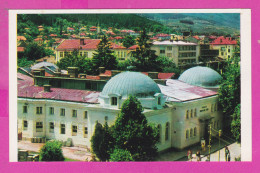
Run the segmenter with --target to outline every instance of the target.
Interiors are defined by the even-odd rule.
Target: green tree
[[[29,44],[28,44],[24,52],[24,58],[25,58],[30,61],[34,61],[38,59],[43,57],[52,55],[54,54],[52,50],[48,49],[43,48],[45,47],[40,46],[36,43],[31,43]],[[19,57],[17,58],[21,58],[23,57]]]
[[[22,59],[18,59],[18,67],[31,67],[31,65],[35,62],[33,61],[29,61],[25,58],[20,58]]]
[[[181,72],[181,71],[176,65],[173,61],[173,60],[167,57],[163,56],[164,57],[158,57],[157,63],[160,68],[160,72],[169,73],[175,73],[174,77],[177,78],[178,78]]]
[[[114,151],[110,156],[110,161],[134,161],[132,157],[130,152],[126,150],[120,149],[115,149]]]
[[[146,33],[146,31],[144,28],[141,34],[137,39],[138,47],[135,51],[132,52],[132,58],[133,56],[132,63],[135,67],[136,66],[138,71],[158,71],[161,69],[158,67],[157,60],[158,56],[156,55],[154,50],[151,50],[152,43],[150,42],[149,37]]]
[[[105,161],[109,160],[110,156],[110,152],[112,148],[112,143],[113,139],[109,128],[107,123],[107,121],[103,127],[101,123],[96,122],[94,134],[91,139],[91,147],[93,152],[101,161]]]
[[[131,96],[123,103],[121,111],[116,120],[115,124],[113,128],[114,148],[119,149],[126,150],[130,152],[133,160],[138,161],[144,161],[153,160],[157,153],[157,149],[155,145],[158,141],[158,131],[155,127],[148,124],[146,118],[143,113],[142,114],[143,109],[140,102],[135,97]]]
[[[232,119],[231,115],[233,115],[235,110],[236,106],[241,103],[240,81],[240,59],[239,55],[227,60],[226,66],[223,69],[223,71],[221,83],[219,90],[219,102],[221,107],[223,111],[224,123],[224,127],[227,132],[230,132],[231,128],[231,123]]]
[[[118,63],[115,56],[114,57],[113,52],[110,47],[111,46],[106,36],[103,36],[102,39],[97,47],[97,49],[92,59],[93,67],[93,72],[94,74],[98,74],[98,68],[101,67],[105,67],[105,69],[110,70],[112,70],[116,68]]]
[[[240,142],[241,140],[241,121],[240,114],[241,116],[240,109],[240,105],[239,103],[236,107],[234,112],[232,116],[231,129],[231,131],[235,139]]]
[[[123,46],[127,48],[128,48],[134,45],[135,43],[135,41],[133,37],[131,36],[126,36],[123,41]]]
[[[56,141],[49,141],[41,148],[40,153],[39,161],[40,160],[41,161],[64,161],[64,158],[62,150],[62,144],[60,142]]]
[[[80,56],[78,50],[75,50],[71,53],[73,54],[66,54],[58,63],[57,61],[57,66],[61,69],[67,69],[69,67],[78,67],[79,69],[79,73],[93,74],[92,73],[92,63],[90,59],[86,57]]]

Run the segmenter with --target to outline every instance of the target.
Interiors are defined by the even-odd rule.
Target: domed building
[[[94,133],[96,121],[103,124],[107,122],[109,126],[113,125],[119,113],[123,103],[130,95],[136,96],[141,103],[144,109],[143,113],[146,117],[148,122],[154,124],[158,127],[160,139],[157,145],[159,152],[170,148],[183,149],[192,145],[200,143],[202,139],[207,137],[208,125],[212,123],[212,128],[216,131],[222,128],[222,112],[218,108],[218,93],[199,86],[216,86],[219,79],[217,74],[212,70],[204,67],[196,67],[194,72],[193,68],[183,73],[179,80],[167,79],[164,83],[158,84],[152,79],[146,75],[139,72],[123,72],[116,75],[106,82],[101,92],[84,88],[75,89],[61,88],[51,88],[45,91],[44,87],[28,84],[28,81],[23,81],[22,74],[18,86],[18,128],[24,139],[44,138],[65,141],[71,141],[74,146],[91,146],[91,138]],[[86,79],[80,79],[81,82],[85,82],[86,85],[93,84],[93,86],[99,82],[105,81],[90,81]],[[190,75],[194,76],[192,81],[187,80]],[[66,80],[74,81],[74,77],[66,78]],[[61,80],[62,77],[55,77],[55,80]],[[41,78],[51,79],[49,77],[41,76]],[[72,84],[77,86],[77,81]],[[205,73],[211,73],[208,77]],[[202,74],[198,68],[202,69]],[[185,74],[190,74],[187,78]]]
[[[185,71],[180,75],[179,80],[189,84],[192,85],[198,86],[211,89],[215,88],[219,88],[219,83],[221,79],[222,78],[220,74],[214,70],[208,67],[196,66],[197,67],[193,67]]]
[[[138,98],[144,108],[153,109],[160,109],[164,106],[165,100],[161,91],[157,84],[149,77],[141,73],[137,72],[132,72],[126,71],[128,72],[123,72],[117,75],[110,79],[104,87],[100,95],[99,101],[102,106],[111,108],[113,107],[117,108],[121,108],[122,104],[130,95],[135,96]]]

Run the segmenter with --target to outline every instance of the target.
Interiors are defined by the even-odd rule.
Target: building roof
[[[100,42],[100,40],[98,39],[84,39],[84,45],[80,45],[80,39],[67,39],[63,41],[57,48],[57,50],[68,50],[81,49],[86,50],[93,49],[97,49],[97,47]]]
[[[137,72],[132,72],[126,71],[128,72],[123,72],[116,75],[109,80],[104,87],[100,95],[102,97],[107,97],[111,94],[121,95],[123,97],[121,98],[126,98],[130,95],[136,96],[138,97],[139,95],[152,96],[157,93],[161,93],[160,89],[156,83],[149,77],[141,73]]]
[[[135,50],[140,46],[136,45],[134,45],[128,48],[130,50]]]
[[[17,41],[26,41],[26,38],[23,36],[17,36]]]
[[[70,27],[68,27],[67,30],[74,30],[74,28]]]
[[[153,45],[196,45],[198,44],[190,42],[178,41],[172,41],[166,40],[164,41],[157,41],[153,42]]]
[[[236,45],[237,43],[237,41],[236,40],[232,40],[232,38],[230,37],[226,37],[226,38],[222,36],[217,38],[209,44],[214,45]]]
[[[17,52],[24,52],[25,48],[23,47],[17,47]]]
[[[44,87],[40,87],[36,86],[33,85],[33,78],[22,74],[21,73],[17,73],[18,81],[18,97],[24,98],[45,99],[57,100],[64,101],[81,102],[86,103],[90,103],[94,104],[98,103],[98,99],[100,92],[94,91],[81,90],[73,89],[53,88],[51,88],[51,92],[44,92]]]
[[[172,35],[161,33],[159,34],[157,34],[156,37],[168,37]]]
[[[115,49],[125,49],[127,48],[114,43],[111,43],[110,46],[110,48]]]
[[[167,97],[166,99],[167,101],[180,102],[187,101],[204,98],[217,95],[217,92],[200,87],[191,85],[188,84],[179,80],[168,79],[166,83],[166,86],[158,84],[158,85],[160,88],[162,93]]]
[[[55,34],[51,34],[48,36],[52,37],[56,37],[58,35]]]
[[[193,85],[203,87],[218,87],[221,77],[216,71],[208,67],[196,66],[197,67],[193,67],[185,71],[180,75],[179,80],[187,83],[191,85]]]
[[[32,70],[37,69],[39,69],[45,66],[46,67],[51,68],[49,69],[54,70],[58,69],[58,67],[52,63],[48,62],[41,62],[39,63],[38,63],[31,67]]]

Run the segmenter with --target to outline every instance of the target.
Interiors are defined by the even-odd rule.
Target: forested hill
[[[140,28],[144,27],[148,28],[154,25],[158,25],[162,26],[163,25],[157,22],[135,14],[21,14],[23,15],[18,15],[18,23],[20,22],[30,24],[49,26],[53,26],[60,18],[63,19],[67,20],[68,22],[84,24],[85,25],[92,25],[97,26],[98,24],[103,28],[111,27],[120,28],[136,28],[134,27]]]

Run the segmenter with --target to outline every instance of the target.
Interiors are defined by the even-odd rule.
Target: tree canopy
[[[42,161],[64,161],[64,158],[62,150],[62,143],[58,141],[48,141],[41,149],[40,151],[40,155],[39,160]]]

